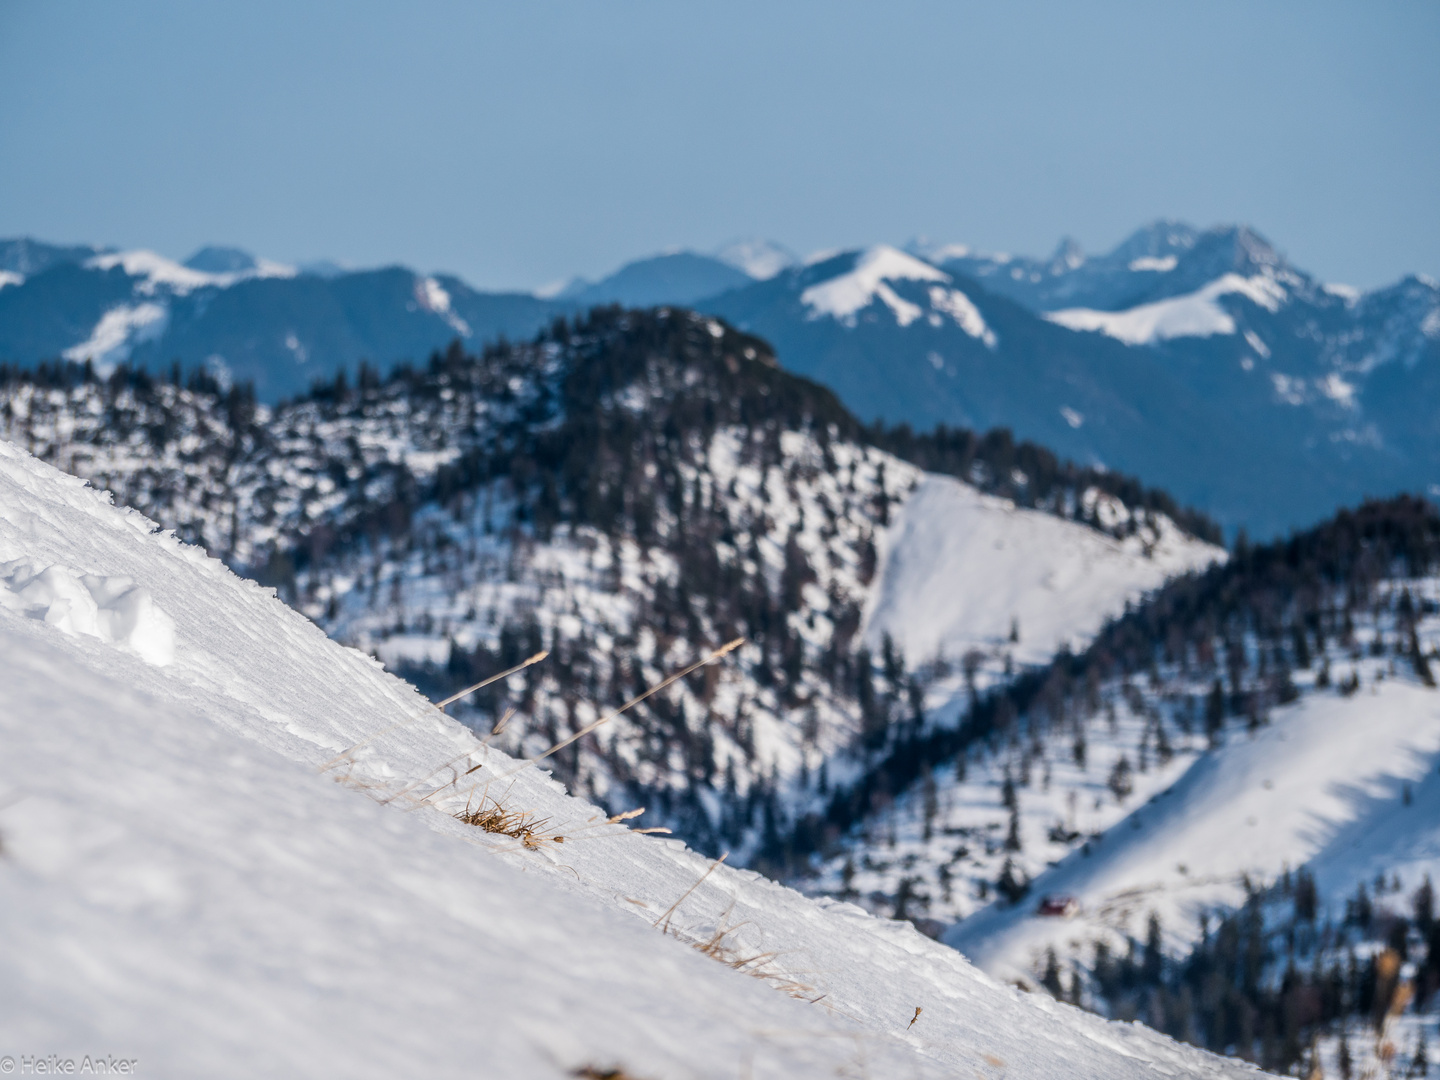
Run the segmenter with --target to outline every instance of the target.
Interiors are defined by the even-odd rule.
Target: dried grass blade
[[[703,874],[652,924],[666,933],[668,929],[670,919],[683,901],[691,895],[714,871],[721,864],[728,858],[728,852],[724,852],[718,859],[714,860]],[[661,926],[662,921],[666,926]]]
[[[505,779],[565,748],[649,697],[703,666],[722,658],[745,642],[746,638],[740,637],[718,648],[702,659],[673,674],[630,700],[619,708],[580,729],[572,735],[550,747],[542,753],[520,763],[499,779]]]
[[[346,760],[350,755],[377,739],[429,714],[421,711],[394,723],[353,745],[320,766],[317,771],[323,773]],[[443,712],[444,708],[460,698],[539,662],[548,656],[548,651],[542,650],[522,663],[488,678],[438,703],[433,706]]]

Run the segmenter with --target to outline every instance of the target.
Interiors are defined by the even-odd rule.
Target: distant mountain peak
[[[1080,244],[1072,238],[1067,236],[1061,240],[1051,258],[1052,273],[1060,273],[1078,268],[1085,262],[1087,257]]]
[[[900,329],[920,320],[935,330],[951,322],[993,351],[999,339],[969,296],[957,288],[951,276],[917,257],[885,244],[868,248],[835,256],[810,268],[797,284],[805,286],[798,296],[809,322],[828,317],[851,329],[856,325],[861,313],[877,304],[889,310]]]
[[[714,254],[719,260],[757,280],[768,280],[800,262],[798,257],[788,249],[772,241],[755,238],[731,243]]]
[[[25,237],[0,240],[0,272],[8,273],[12,282],[40,273],[55,265],[66,263],[81,263],[105,250],[92,245],[53,245]]]
[[[1185,222],[1173,219],[1159,219],[1148,224],[1135,231],[1110,252],[1108,257],[1117,261],[1128,262],[1136,258],[1147,257],[1155,258],[1182,254],[1193,248],[1201,234],[1197,229]]]
[[[881,244],[853,253],[850,266],[844,269],[844,259],[837,258],[818,266],[834,264],[837,272],[824,277],[804,290],[799,299],[809,310],[810,318],[819,318],[827,315],[851,324],[859,312],[878,299],[893,311],[903,327],[922,314],[917,306],[900,298],[888,287],[887,282],[904,281],[926,281],[949,284],[949,276],[932,265],[889,245]]]
[[[208,245],[202,247],[183,262],[185,267],[206,273],[219,274],[245,273],[256,269],[257,261],[253,255],[241,249],[234,247],[214,245]]]
[[[317,259],[300,264],[297,268],[299,274],[328,279],[336,278],[352,271],[349,267],[330,259]]]
[[[908,253],[936,265],[940,265],[951,260],[967,258],[977,254],[969,245],[961,243],[946,243],[935,241],[924,235],[918,235],[905,244],[903,250]]]
[[[581,293],[593,283],[578,275],[571,275],[547,283],[533,290],[532,294],[539,299],[550,300],[567,298]]]
[[[1215,276],[1230,270],[1244,274],[1269,273],[1288,268],[1288,263],[1272,243],[1257,231],[1247,225],[1219,225],[1198,234],[1188,254],[1191,259],[1213,266]]]
[[[574,279],[554,294],[553,298],[585,305],[616,303],[634,307],[677,304],[686,305],[753,283],[752,275],[719,258],[688,251],[672,251],[632,261],[593,285],[581,279]]]
[[[118,267],[129,277],[143,279],[142,291],[152,295],[161,286],[181,295],[213,283],[216,275],[191,268],[148,249],[137,249],[94,256],[84,264],[89,268],[111,270]]]
[[[253,277],[295,277],[297,271],[291,266],[253,257],[237,249],[205,248],[191,257],[213,265],[240,257],[249,261],[249,266],[242,270],[212,271],[199,269],[187,263],[182,264],[148,249],[137,249],[96,255],[83,263],[88,268],[108,270],[120,267],[128,277],[141,279],[140,292],[151,296],[160,290],[183,296],[199,287],[227,287],[240,280]]]

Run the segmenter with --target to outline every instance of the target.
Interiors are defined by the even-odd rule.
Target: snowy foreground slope
[[[998,985],[912,930],[840,905],[820,905],[753,875],[719,868],[691,891],[710,864],[673,841],[628,833],[530,767],[518,770],[361,654],[341,647],[269,595],[68,477],[0,443],[0,555],[7,597],[0,607],[0,696],[3,947],[0,951],[0,1052],[18,1056],[110,1054],[138,1059],[141,1075],[564,1076],[589,1065],[637,1076],[1243,1076],[1252,1069]],[[549,819],[544,831],[566,839],[531,849],[462,824],[450,815],[466,801],[449,779],[474,764],[504,805]],[[731,927],[722,947],[771,977],[750,978],[687,946]],[[322,767],[361,742],[338,769]]]

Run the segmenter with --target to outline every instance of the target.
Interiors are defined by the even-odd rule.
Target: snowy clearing
[[[882,570],[864,623],[867,640],[877,648],[886,633],[902,650],[908,665],[915,668],[940,656],[956,661],[969,649],[1009,648],[1014,660],[1023,664],[1045,663],[1064,646],[1077,647],[1090,638],[1106,620],[1177,574],[1202,568],[1226,556],[1223,550],[1184,534],[1167,519],[1122,541],[1047,513],[1018,507],[949,477],[928,474],[898,512],[884,539]],[[1007,644],[1013,625],[1020,638],[1012,647]]]
[[[1395,677],[1371,684],[1355,696],[1315,693],[1275,712],[1269,724],[1250,734],[1235,732],[1223,747],[1198,757],[1168,789],[1161,790],[1090,845],[1034,881],[1033,896],[1068,895],[1080,901],[1082,913],[1072,922],[1036,917],[1034,899],[1014,906],[992,906],[953,928],[945,938],[997,977],[1021,977],[1050,946],[1064,955],[1110,935],[1140,934],[1151,911],[1159,916],[1172,946],[1182,950],[1199,937],[1198,918],[1203,911],[1237,906],[1244,900],[1246,875],[1256,885],[1274,880],[1286,869],[1311,864],[1332,906],[1375,870],[1400,871],[1416,885],[1425,870],[1440,876],[1440,828],[1424,807],[1440,805],[1440,694],[1408,679]],[[1414,806],[1398,798],[1407,784],[1420,794]]]

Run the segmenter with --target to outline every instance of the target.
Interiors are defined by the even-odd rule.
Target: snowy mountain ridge
[[[889,309],[898,325],[904,327],[923,317],[934,327],[946,319],[993,350],[998,341],[971,300],[954,286],[950,277],[934,267],[892,247],[881,245],[842,258],[852,262],[849,271],[826,277],[834,268],[835,258],[809,265],[818,267],[812,276],[821,279],[805,288],[799,297],[811,320],[828,316],[853,329],[860,312],[878,303]],[[900,282],[930,282],[913,300],[899,295],[894,287]]]
[[[1235,319],[1216,302],[1223,296],[1242,295],[1266,310],[1276,312],[1289,296],[1272,277],[1261,275],[1245,278],[1233,273],[1228,273],[1192,293],[1151,302],[1116,313],[1083,308],[1073,308],[1045,313],[1048,320],[1077,331],[1099,331],[1130,345],[1144,345],[1179,337],[1205,337],[1213,335],[1233,335],[1238,331]],[[1269,349],[1255,337],[1246,339],[1261,356],[1268,355]]]
[[[1265,239],[1244,226],[1202,230],[1162,221],[1139,231],[1108,254],[1089,258],[1068,240],[1049,260],[979,254],[962,245],[912,244],[907,255],[885,247],[834,253],[697,305],[771,341],[787,367],[830,386],[861,415],[924,428],[937,423],[1008,427],[1078,460],[1141,472],[1227,524],[1265,538],[1304,526],[1372,493],[1440,490],[1435,413],[1428,405],[1440,388],[1440,290],[1416,276],[1363,294],[1323,285],[1292,265]]]

